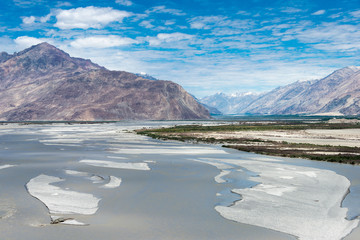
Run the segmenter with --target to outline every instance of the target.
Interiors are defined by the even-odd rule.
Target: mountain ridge
[[[238,105],[241,105],[237,112],[231,112],[235,114],[270,115],[292,115],[296,114],[321,115],[360,115],[360,67],[354,66],[349,66],[337,70],[322,79],[307,81],[298,81],[284,86],[278,87],[266,93],[258,95],[250,103],[242,99],[238,99]],[[217,94],[202,99],[202,102],[214,107],[218,107],[220,111],[223,109],[229,109],[229,106],[220,108],[215,104],[209,104],[209,99],[214,99]]]
[[[134,74],[122,71],[111,71],[94,63],[89,60],[73,57],[61,50],[47,43],[40,43],[13,55],[5,54],[0,59],[7,59],[0,63],[0,99],[2,103],[0,110],[0,120],[7,121],[52,120],[121,120],[125,119],[152,120],[207,119],[209,115],[208,111],[200,105],[178,84],[168,81],[152,81],[139,77]]]

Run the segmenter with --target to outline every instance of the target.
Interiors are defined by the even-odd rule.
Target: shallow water
[[[95,239],[99,238],[116,239],[295,239],[293,236],[267,229],[227,220],[213,209],[218,205],[227,206],[241,197],[237,194],[231,193],[230,190],[254,186],[255,182],[248,177],[257,175],[243,167],[243,172],[234,171],[222,178],[228,182],[220,184],[213,180],[220,173],[215,166],[203,163],[204,159],[229,158],[251,158],[260,156],[214,146],[195,145],[173,142],[163,142],[127,133],[126,130],[137,129],[146,126],[153,126],[173,124],[183,124],[187,122],[163,122],[125,123],[94,125],[68,125],[62,124],[42,126],[0,126],[0,166],[8,164],[16,166],[0,170],[0,239],[44,239],[52,237],[67,239]],[[101,199],[97,211],[94,215],[65,215],[90,225],[86,226],[50,225],[50,215],[45,205],[26,191],[24,184],[41,174],[62,178],[64,181],[54,184],[60,188],[91,194]],[[351,192],[342,204],[350,208],[348,218],[355,217],[359,211],[360,205],[356,200],[359,193],[359,168],[354,166],[314,162],[303,160],[285,159],[287,164],[291,164],[332,170],[347,177],[352,183]],[[147,162],[151,170],[147,171],[92,166],[79,162],[84,159],[133,163]],[[84,172],[104,178],[104,182],[95,183],[86,177],[66,174],[66,170],[70,170]],[[102,188],[111,175],[122,180],[120,187],[110,189]],[[359,227],[344,239],[358,239],[360,236]],[[192,154],[179,154],[179,149],[185,153],[192,150]],[[156,149],[163,149],[161,154],[156,154]]]

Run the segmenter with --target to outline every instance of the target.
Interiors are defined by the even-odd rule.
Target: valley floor
[[[54,236],[61,239],[121,239],[125,240],[142,239],[179,239],[200,240],[204,239],[309,240],[315,239],[320,240],[360,239],[359,217],[360,213],[359,199],[360,195],[360,166],[259,155],[207,144],[193,144],[176,141],[160,141],[132,133],[136,129],[161,128],[162,132],[201,129],[224,131],[254,128],[258,130],[283,129],[304,130],[305,125],[279,125],[249,126],[241,125],[223,126],[224,122],[182,122],[151,121],[147,122],[123,122],[103,124],[73,124],[65,123],[30,125],[16,124],[0,125],[0,239],[31,239],[46,240]],[[200,124],[204,126],[185,126],[169,129],[170,125]],[[322,124],[312,128],[326,127]]]
[[[210,126],[180,126],[168,129],[162,129],[139,131],[138,133],[147,135],[156,138],[185,141],[192,141],[219,144],[221,144],[225,147],[237,149],[243,151],[252,152],[269,155],[288,157],[297,157],[315,160],[320,160],[334,162],[356,164],[360,164],[360,125],[357,123],[315,123],[311,124],[289,123],[246,123],[208,127]]]

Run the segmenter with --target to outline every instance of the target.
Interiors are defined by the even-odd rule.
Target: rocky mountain
[[[134,73],[136,76],[141,77],[145,79],[152,80],[160,80],[146,73]]]
[[[224,114],[217,109],[217,108],[207,105],[203,103],[199,102],[201,104],[208,110],[211,115],[222,115]]]
[[[0,53],[0,120],[6,121],[43,120],[103,120],[144,119],[164,120],[173,119],[209,119],[209,112],[202,106],[179,85],[169,81],[153,81],[145,79],[134,74],[122,71],[110,71],[88,60],[71,57],[66,53],[47,43],[43,43],[11,55],[4,53]]]
[[[204,103],[199,99],[193,95],[191,95],[196,101],[207,109],[211,115],[222,115],[223,113],[221,112],[216,108],[208,105]]]
[[[4,62],[11,58],[13,56],[5,52],[1,52],[0,55],[0,63]]]
[[[316,114],[321,115],[360,115],[360,67],[350,66],[336,71],[322,79],[310,81],[300,81],[281,87],[279,87],[267,93],[261,94],[243,93],[229,94],[219,93],[205,97],[200,100],[203,104],[210,106],[215,107],[225,114],[245,114],[268,115]]]
[[[228,95],[220,93],[200,99],[202,103],[215,107],[226,114],[246,114],[269,115],[290,115],[294,114],[331,115],[360,115],[360,67],[351,66],[336,71],[322,79],[310,81],[300,81],[281,87],[279,87],[267,93],[259,95],[253,94],[238,94]]]
[[[205,97],[200,100],[201,103],[219,110],[221,113],[226,114],[235,114],[242,113],[245,108],[254,101],[261,96],[259,95],[261,94],[250,93],[252,92],[241,92],[233,94],[217,93],[213,95]]]
[[[217,108],[207,105],[203,103],[197,98],[194,95],[190,94],[199,104],[203,106],[209,111],[210,115],[220,115],[222,114]],[[160,80],[146,73],[140,72],[142,73],[134,73],[136,76],[141,77],[145,79],[152,80],[157,81],[155,80]]]
[[[296,82],[283,87],[279,87],[268,93],[260,97],[242,110],[242,113],[259,114],[263,115],[264,114],[282,114],[286,115],[293,114],[309,114],[332,115],[360,115],[360,67],[351,66],[336,71],[322,79],[314,81]]]

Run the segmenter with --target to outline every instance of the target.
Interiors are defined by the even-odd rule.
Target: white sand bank
[[[84,177],[89,176],[89,173],[85,172],[83,172],[72,170],[65,170],[65,173],[69,175],[76,176],[80,176]]]
[[[101,200],[91,194],[83,193],[72,191],[64,190],[56,186],[50,184],[65,181],[57,177],[43,175],[39,175],[29,181],[26,185],[28,192],[33,196],[41,201],[46,205],[49,210],[50,214],[81,214],[88,215],[93,214],[97,211],[98,207],[98,202]]]
[[[0,170],[3,169],[4,169],[16,166],[17,165],[11,165],[8,164],[4,165],[0,165]]]
[[[121,178],[118,178],[114,176],[110,176],[110,178],[109,183],[106,184],[100,187],[104,188],[115,188],[119,187],[122,181]]]
[[[123,169],[140,170],[150,170],[150,169],[147,163],[129,163],[131,162],[126,163],[122,163],[110,161],[94,160],[81,160],[78,162],[83,163],[89,165],[98,167],[115,168]]]
[[[260,174],[256,177],[250,177],[249,179],[261,183],[252,188],[238,189],[231,190],[235,193],[241,194],[242,200],[229,207],[223,206],[216,206],[215,209],[225,218],[239,222],[267,228],[286,233],[299,237],[299,239],[315,239],[320,240],[337,239],[341,239],[350,233],[358,224],[360,220],[355,220],[349,221],[345,219],[347,211],[347,208],[341,208],[341,203],[348,190],[350,183],[348,179],[331,171],[290,165],[273,162],[252,159],[251,161],[247,160],[235,160],[228,159],[223,162],[244,167],[249,170]]]
[[[51,223],[54,224],[61,224],[68,225],[81,226],[85,226],[90,225],[76,220],[72,218],[64,218],[60,216],[56,216],[52,215],[51,218]]]
[[[102,183],[105,181],[104,177],[103,177],[99,175],[91,174],[87,172],[83,172],[72,170],[65,170],[65,173],[72,176],[83,177],[91,181],[95,184]]]
[[[99,183],[103,183],[104,182],[104,178],[102,176],[96,175],[92,175],[92,176],[88,178],[95,184]]]
[[[222,178],[227,175],[232,171],[224,170],[223,170],[220,172],[221,173],[214,177],[214,178],[217,183],[224,183],[227,181]]]
[[[70,225],[80,226],[84,226],[88,225],[88,224],[80,222],[74,219],[70,219],[72,220],[67,220],[61,223],[61,224]]]

